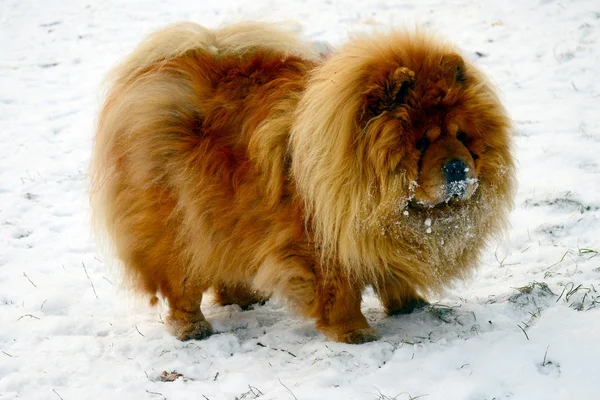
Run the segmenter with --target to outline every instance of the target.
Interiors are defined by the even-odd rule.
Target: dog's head
[[[405,55],[380,64],[375,63],[366,78],[367,86],[365,100],[360,111],[360,124],[364,139],[375,137],[389,145],[363,161],[382,172],[388,168],[404,176],[409,184],[404,186],[414,192],[410,197],[412,203],[430,207],[453,201],[468,200],[477,190],[480,172],[489,170],[489,163],[498,163],[497,156],[505,157],[504,165],[509,164],[508,122],[499,103],[478,72],[471,66],[467,66],[463,58],[451,50],[441,51],[428,43],[421,43],[423,47],[408,47],[411,51]]]
[[[318,240],[327,253],[334,254],[344,263],[363,264],[373,262],[372,255],[381,247],[369,239],[379,232],[384,236],[390,225],[403,224],[401,215],[442,216],[470,207],[471,212],[481,212],[474,204],[498,204],[498,209],[487,210],[501,220],[510,205],[513,186],[513,167],[510,125],[506,113],[486,78],[449,45],[426,34],[395,33],[353,40],[316,70],[300,103],[291,141],[293,173],[300,193],[304,198]],[[500,224],[488,223],[486,230],[492,231]],[[410,229],[408,223],[402,229]]]

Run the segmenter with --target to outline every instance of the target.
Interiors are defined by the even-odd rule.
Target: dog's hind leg
[[[176,249],[176,244],[173,240],[171,235],[151,235],[152,232],[142,230],[137,226],[130,224],[127,231],[128,235],[123,234],[122,237],[132,237],[131,241],[120,240],[119,257],[124,264],[131,280],[137,289],[151,296],[151,305],[156,304],[158,293],[168,301],[169,313],[166,321],[173,335],[181,340],[200,339],[208,336],[212,333],[212,329],[202,313],[200,307],[203,293],[210,285],[210,281],[204,282],[198,274],[194,274],[184,267]]]
[[[268,296],[251,288],[250,286],[242,283],[218,283],[214,288],[215,301],[219,304],[225,306],[235,304],[239,305],[243,310],[247,310],[252,305],[257,304],[262,305],[268,300]]]
[[[209,322],[205,318],[201,310],[200,305],[203,293],[206,288],[193,284],[186,284],[186,280],[175,290],[167,284],[161,290],[167,299],[169,306],[169,314],[167,318],[167,322],[171,331],[179,340],[202,339],[212,334],[212,328]]]
[[[178,263],[176,258],[165,256],[170,245],[164,236],[163,240],[155,242],[153,247],[144,251],[129,251],[125,248],[121,250],[120,258],[124,263],[136,288],[150,296],[150,304],[155,305],[158,300],[158,294],[167,300],[169,311],[166,321],[171,333],[180,340],[201,339],[208,336],[212,333],[212,329],[202,313],[200,307],[203,293],[209,286],[186,276],[184,270],[176,267]]]

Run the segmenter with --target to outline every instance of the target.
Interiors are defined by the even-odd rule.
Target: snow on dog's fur
[[[450,45],[424,32],[399,31],[354,38],[324,59],[288,32],[269,25],[248,23],[210,30],[188,22],[167,27],[150,36],[112,74],[108,97],[100,115],[91,168],[94,216],[136,288],[150,295],[154,304],[159,293],[170,306],[169,323],[179,339],[201,338],[212,332],[199,307],[204,292],[212,288],[219,303],[248,306],[274,295],[285,300],[305,317],[315,319],[318,328],[332,340],[358,344],[378,337],[360,311],[362,289],[373,285],[389,315],[408,312],[425,303],[424,296],[439,292],[456,278],[463,278],[476,264],[486,242],[501,230],[512,201],[514,178],[509,120],[489,82]]]

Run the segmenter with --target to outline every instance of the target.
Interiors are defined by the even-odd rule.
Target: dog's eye
[[[467,135],[463,132],[461,131],[456,134],[456,139],[462,143],[462,144],[466,146],[467,144]]]
[[[422,137],[416,144],[417,151],[418,150],[422,152],[429,146],[429,139],[426,137]]]

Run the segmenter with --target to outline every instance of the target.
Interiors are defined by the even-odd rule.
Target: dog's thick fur
[[[354,38],[344,47],[323,58],[291,34],[274,26],[250,23],[209,30],[192,23],[180,23],[152,34],[112,73],[108,96],[100,115],[91,167],[93,211],[135,287],[151,296],[151,303],[156,303],[158,293],[168,301],[170,325],[178,339],[202,338],[212,332],[199,307],[204,292],[212,288],[219,303],[248,306],[274,295],[285,300],[307,318],[314,318],[319,329],[332,340],[358,344],[378,337],[361,312],[361,294],[366,285],[374,286],[388,314],[409,312],[426,302],[422,296],[438,292],[474,267],[486,242],[501,230],[513,200],[514,177],[509,120],[489,82],[449,44],[422,32],[394,32]],[[442,168],[449,159],[461,159],[468,168],[468,189],[461,199],[445,198]]]

